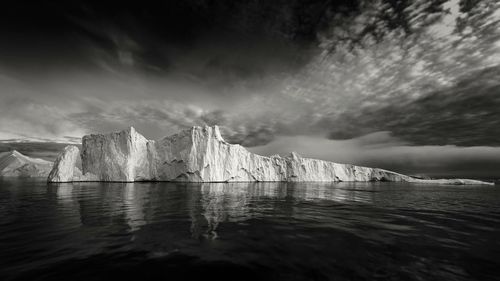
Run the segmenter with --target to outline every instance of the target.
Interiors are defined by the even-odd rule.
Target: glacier
[[[305,182],[379,181],[448,184],[492,184],[487,182],[465,179],[444,179],[432,180],[420,179],[386,170],[339,163],[315,159],[305,158],[293,152],[288,156],[263,156],[252,153],[240,145],[227,143],[222,137],[218,126],[196,126],[159,140],[148,140],[132,127],[122,131],[105,134],[95,134],[87,135],[82,138],[82,151],[75,146],[67,146],[54,163],[53,168],[48,177],[48,182],[104,181],[112,182],[159,181],[186,182]],[[77,166],[77,161],[81,160],[81,171]]]

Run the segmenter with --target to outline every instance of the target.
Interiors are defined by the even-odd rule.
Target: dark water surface
[[[491,186],[446,186],[374,183],[309,184],[263,183],[253,184],[91,183],[48,185],[42,181],[5,180],[0,180],[0,280],[278,280],[500,280],[500,188]]]

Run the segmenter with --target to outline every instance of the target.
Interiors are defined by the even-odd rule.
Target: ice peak
[[[298,153],[293,151],[293,152],[290,153],[289,157],[294,160],[300,159],[301,157]]]

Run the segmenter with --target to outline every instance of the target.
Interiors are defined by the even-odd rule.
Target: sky
[[[53,159],[60,146],[53,143],[77,143],[84,134],[116,131],[132,126],[149,139],[157,139],[194,125],[220,125],[225,140],[246,146],[250,151],[265,155],[280,154],[296,151],[303,156],[345,163],[380,167],[415,175],[500,178],[500,2],[493,0],[345,0],[341,1],[327,0],[194,0],[153,2],[97,1],[11,1],[0,10],[0,135],[0,151],[20,146],[21,152]]]

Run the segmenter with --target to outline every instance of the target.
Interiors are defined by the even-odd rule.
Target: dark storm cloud
[[[300,53],[291,54],[295,45],[309,44],[316,42],[317,30],[324,27],[333,9],[350,10],[357,6],[350,1],[321,1],[317,0],[301,1],[228,1],[185,0],[179,1],[144,2],[139,5],[135,2],[111,1],[68,1],[30,2],[18,1],[5,4],[0,15],[1,33],[10,39],[2,44],[1,54],[4,61],[24,71],[37,71],[41,62],[45,69],[75,67],[91,68],[103,66],[124,69],[131,67],[144,71],[159,72],[170,71],[179,64],[178,57],[191,56],[201,52],[201,56],[207,57],[206,66],[208,70],[219,69],[226,74],[243,75],[262,74],[262,68],[244,57],[248,56],[265,64],[257,52],[271,52],[273,56],[263,56],[269,58],[284,58],[281,63],[290,62],[289,66],[302,61]],[[235,59],[235,54],[242,59]]]
[[[406,12],[413,1],[383,1],[376,13],[359,28],[351,21],[372,5],[371,1],[331,0],[287,0],[267,1],[263,0],[243,1],[227,0],[219,1],[197,0],[181,1],[147,1],[143,3],[116,1],[68,1],[30,2],[18,1],[5,4],[0,19],[2,35],[10,39],[0,47],[3,62],[22,72],[38,73],[49,70],[53,71],[75,69],[123,71],[131,70],[162,75],[166,72],[186,71],[195,76],[214,76],[225,79],[220,83],[225,83],[229,78],[244,79],[256,75],[266,75],[302,66],[310,57],[309,49],[314,49],[320,41],[322,32],[334,28],[331,34],[338,43],[348,41],[352,44],[361,44],[365,36],[371,35],[375,38],[382,38],[388,31],[402,27],[405,32],[414,32],[407,27],[413,18]],[[441,1],[435,0],[425,4],[426,15],[439,12]],[[278,67],[267,68],[271,64]],[[337,44],[329,47],[335,49]]]

